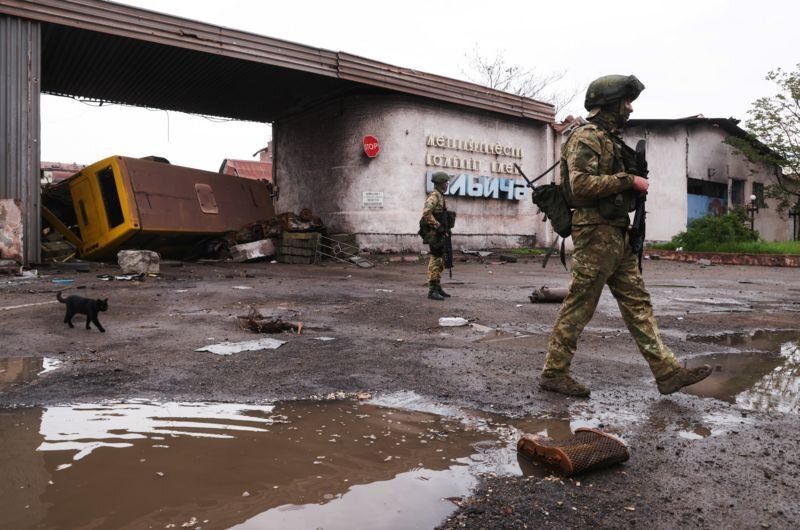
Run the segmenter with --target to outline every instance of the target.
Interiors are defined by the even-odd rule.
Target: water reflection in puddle
[[[55,369],[61,362],[53,358],[28,356],[26,357],[0,358],[0,392],[4,391],[16,384],[21,384],[28,383],[34,380],[37,376]]]
[[[800,332],[792,330],[762,331],[751,333],[731,334],[719,336],[697,336],[688,338],[694,341],[736,347],[747,351],[739,353],[716,353],[691,359],[687,364],[689,368],[708,363],[714,369],[710,377],[684,390],[688,393],[705,397],[711,397],[734,404],[747,410],[800,413]]]
[[[433,527],[456,507],[444,498],[467,494],[476,481],[476,471],[520,472],[512,444],[519,432],[496,430],[485,419],[388,408],[377,404],[349,402],[296,402],[273,405],[162,403],[135,401],[125,403],[0,410],[0,465],[5,479],[0,482],[0,512],[9,528],[74,528],[81,527],[136,528],[181,526],[185,523],[206,528]]]

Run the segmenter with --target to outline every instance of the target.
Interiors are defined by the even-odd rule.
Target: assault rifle
[[[449,278],[452,279],[453,258],[452,245],[450,224],[448,211],[444,210],[437,218],[439,222],[439,228],[442,239],[442,243],[444,263],[445,268],[449,270]]]
[[[646,198],[646,193],[637,197],[634,218],[629,232],[631,248],[633,252],[638,258],[638,263],[639,271],[642,272],[642,261],[645,238],[646,224],[646,212],[645,208]],[[636,174],[646,179],[648,178],[648,168],[646,158],[646,143],[644,139],[640,139],[637,143],[635,150]]]
[[[532,190],[532,200],[545,215],[545,219],[549,219],[554,230],[557,234],[552,245],[546,252],[542,266],[546,267],[550,257],[558,246],[558,241],[560,236],[562,245],[561,258],[562,263],[566,269],[564,249],[564,239],[571,233],[571,209],[566,201],[560,186],[556,184],[547,184],[536,187],[534,184],[558,166],[561,161],[558,161],[532,181],[528,179],[518,164],[514,163],[514,166]]]

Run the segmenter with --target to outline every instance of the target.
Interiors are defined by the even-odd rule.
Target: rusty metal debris
[[[622,441],[615,437],[596,429],[586,428],[577,428],[573,437],[567,440],[551,440],[543,436],[530,434],[525,434],[518,440],[517,447],[518,451],[534,459],[539,459],[551,465],[558,466],[566,476],[570,476],[599,469],[623,462],[628,460],[630,455],[627,447]]]
[[[362,268],[368,268],[375,267],[373,263],[367,259],[359,255],[360,249],[355,245],[347,242],[338,237],[331,237],[320,235],[319,242],[316,251],[316,261],[318,262],[325,258],[344,263],[354,264]]]
[[[535,289],[529,297],[532,303],[561,303],[567,295],[569,289],[565,288],[550,288],[546,286],[543,286],[538,289]]]

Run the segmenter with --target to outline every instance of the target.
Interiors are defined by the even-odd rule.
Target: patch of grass
[[[745,242],[725,242],[721,243],[713,242],[699,242],[694,244],[691,249],[685,248],[682,249],[686,251],[707,252],[736,253],[763,254],[800,254],[800,241],[771,242],[757,241],[749,241]],[[648,245],[648,248],[667,250],[676,250],[680,245],[674,242],[667,242]]]

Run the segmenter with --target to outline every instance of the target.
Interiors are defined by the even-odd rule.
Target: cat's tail
[[[57,292],[57,300],[61,303],[66,303],[66,300],[62,298],[61,291]]]

